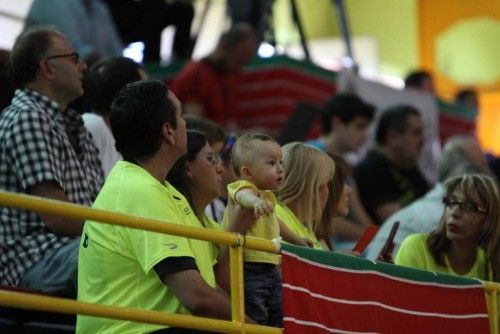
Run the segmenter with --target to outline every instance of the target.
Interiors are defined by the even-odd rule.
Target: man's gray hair
[[[467,152],[466,147],[469,144],[476,141],[474,137],[465,135],[458,135],[450,138],[446,143],[443,149],[441,157],[438,164],[438,180],[441,182],[451,177],[461,175],[465,173],[474,173],[485,174],[492,176],[491,171],[487,168],[486,164],[479,164],[472,159],[471,155]]]

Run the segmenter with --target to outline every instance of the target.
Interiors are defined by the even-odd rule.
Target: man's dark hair
[[[115,144],[117,151],[121,153],[124,159],[128,161],[134,161],[148,158],[154,155],[159,148],[162,140],[162,128],[165,123],[170,123],[174,129],[177,127],[176,118],[176,109],[174,104],[168,97],[168,88],[162,81],[156,80],[145,80],[131,83],[126,85],[117,95],[112,105],[111,109],[110,120],[112,132],[116,142]]]
[[[425,80],[432,79],[432,77],[430,73],[426,71],[420,70],[418,71],[414,71],[408,74],[406,78],[405,79],[405,88],[417,88],[417,89],[422,87]]]
[[[333,116],[338,116],[342,123],[347,124],[351,122],[358,117],[361,117],[369,121],[373,119],[375,108],[373,105],[366,103],[357,96],[353,94],[345,93],[341,93],[333,96],[327,101],[322,110],[322,133],[327,134],[332,130],[331,125]]]
[[[141,80],[140,71],[142,66],[129,58],[123,57],[111,57],[100,61],[92,66],[89,71],[89,79],[92,87],[91,98],[93,111],[101,115],[107,115],[110,113],[113,100],[115,96],[126,84]]]
[[[386,144],[387,136],[388,132],[391,130],[395,131],[399,133],[403,133],[407,130],[408,126],[408,120],[410,116],[415,116],[420,117],[419,111],[415,108],[409,105],[399,105],[388,109],[384,112],[382,114],[377,126],[376,133],[376,143],[380,145]]]
[[[28,83],[32,82],[36,79],[36,75],[38,71],[40,62],[43,58],[48,56],[48,52],[51,45],[51,37],[57,35],[63,35],[52,27],[48,26],[34,26],[25,30],[17,37],[12,50],[11,57],[11,74],[16,87],[23,87]]]
[[[457,104],[465,104],[466,100],[469,98],[477,99],[477,93],[474,89],[470,88],[466,88],[457,92],[455,96],[454,101]]]

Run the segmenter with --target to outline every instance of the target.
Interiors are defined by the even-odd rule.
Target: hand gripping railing
[[[89,220],[128,227],[204,240],[216,243],[230,245],[230,276],[232,321],[228,321],[185,315],[163,313],[161,312],[109,306],[105,305],[86,303],[68,299],[0,290],[0,306],[4,306],[32,310],[42,310],[59,313],[107,317],[117,319],[202,330],[207,330],[231,333],[278,334],[283,333],[281,329],[245,323],[243,274],[243,247],[274,253],[278,251],[275,243],[271,241],[252,237],[245,237],[238,234],[201,228],[191,227],[150,219],[142,218],[90,208],[70,203],[33,196],[0,191],[0,205],[82,220]]]

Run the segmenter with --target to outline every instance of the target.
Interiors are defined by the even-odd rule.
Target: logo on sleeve
[[[170,249],[173,250],[178,248],[177,244],[173,243],[164,243],[162,244],[166,246]]]
[[[84,239],[82,244],[84,248],[87,248],[88,247],[89,239],[87,234],[85,232],[84,235]]]

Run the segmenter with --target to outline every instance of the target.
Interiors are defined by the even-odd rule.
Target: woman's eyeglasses
[[[220,159],[220,155],[216,153],[208,153],[206,156],[206,158],[211,164],[215,166],[219,165]]]
[[[486,212],[486,209],[478,207],[474,202],[468,200],[460,201],[457,200],[449,197],[443,197],[443,202],[446,207],[450,209],[454,208],[455,206],[459,206],[459,207],[462,212],[471,213],[475,213],[479,212],[484,213]]]

